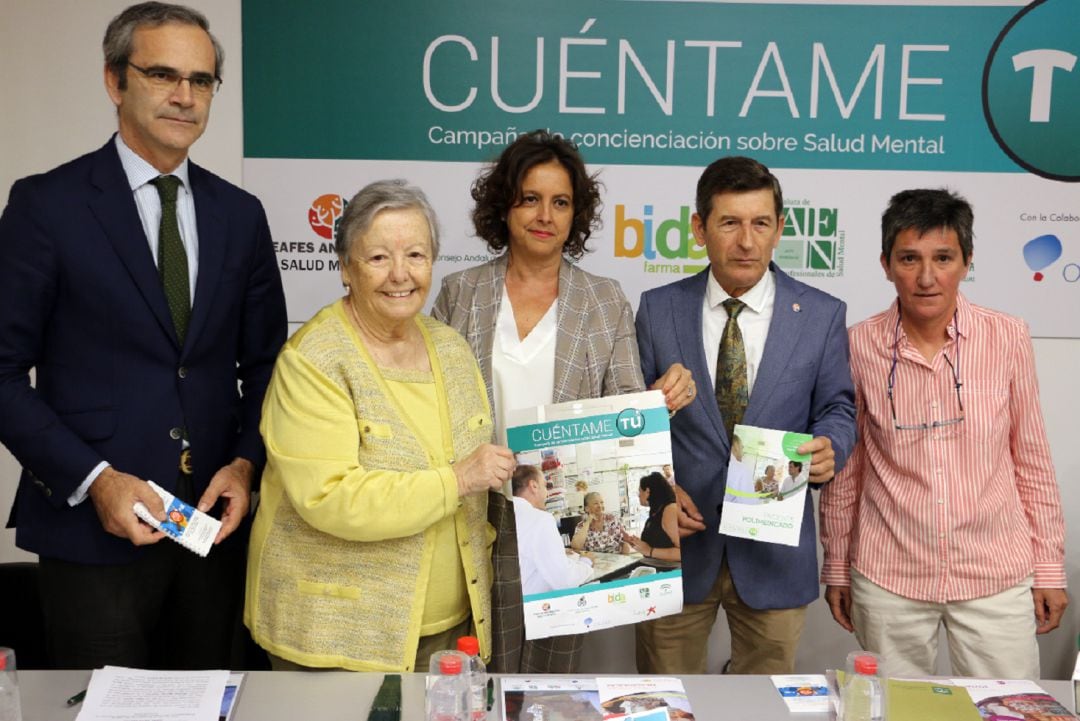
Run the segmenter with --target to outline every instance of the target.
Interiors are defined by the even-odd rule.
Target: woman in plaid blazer
[[[588,238],[600,224],[599,182],[589,174],[574,144],[540,129],[519,136],[475,182],[471,194],[476,203],[472,216],[476,233],[497,256],[490,262],[447,276],[435,302],[433,316],[460,331],[476,354],[500,431],[508,408],[644,391],[631,306],[616,281],[588,273],[572,263],[584,255]],[[506,673],[575,673],[582,645],[581,634],[525,642],[513,507],[508,500],[493,493],[489,505],[489,520],[498,532],[493,558],[495,579],[492,591],[493,653],[491,669]],[[669,409],[677,410],[691,401],[696,393],[691,374],[677,363],[653,387],[664,390]]]

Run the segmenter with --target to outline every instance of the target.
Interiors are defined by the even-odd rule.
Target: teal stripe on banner
[[[523,602],[530,602],[570,596],[576,596],[598,590],[607,590],[665,580],[681,579],[682,573],[680,569],[633,578],[605,582],[599,585],[590,585],[523,596]]]
[[[670,420],[666,408],[633,409],[629,408],[619,413],[604,414],[512,427],[507,429],[508,445],[515,453],[587,442],[633,437],[644,434],[670,431]]]
[[[702,167],[721,154],[749,154],[773,167],[802,168],[1015,172],[1019,169],[996,144],[983,113],[982,74],[994,41],[1018,8],[1003,6],[868,5],[640,2],[593,0],[548,3],[537,13],[509,0],[363,2],[340,0],[300,3],[289,0],[242,0],[245,158],[385,159],[476,162],[490,160],[519,133],[543,126],[577,141],[589,163]],[[1030,84],[1030,72],[1016,81]]]

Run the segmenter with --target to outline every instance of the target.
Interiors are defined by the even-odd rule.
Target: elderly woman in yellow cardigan
[[[380,181],[365,187],[348,203],[335,236],[347,296],[321,310],[288,341],[280,355],[265,399],[261,428],[268,456],[249,551],[245,621],[256,642],[270,653],[274,669],[306,667],[380,671],[424,670],[431,652],[453,646],[458,636],[477,633],[483,657],[490,655],[490,546],[494,535],[486,521],[487,493],[501,488],[515,465],[509,450],[491,445],[492,427],[485,386],[468,345],[454,330],[422,314],[438,246],[436,217],[423,192],[400,181]]]

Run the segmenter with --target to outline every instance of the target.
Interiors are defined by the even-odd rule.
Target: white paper
[[[156,671],[108,666],[93,672],[85,699],[76,721],[218,721],[225,687],[230,675],[228,671]]]
[[[729,461],[719,532],[726,535],[764,542],[795,546],[799,545],[810,465],[810,455],[798,455],[794,450],[811,439],[810,435],[736,424],[733,435],[740,440],[741,458],[737,457],[734,446]],[[800,470],[792,462],[801,463]]]

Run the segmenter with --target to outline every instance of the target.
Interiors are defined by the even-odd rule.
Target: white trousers
[[[936,675],[939,627],[943,623],[946,631],[953,674],[966,677],[1012,679],[1039,679],[1040,666],[1032,593],[1032,577],[995,595],[970,600],[939,603],[908,599],[885,590],[852,569],[851,576],[852,610],[851,615],[857,639],[862,648],[884,656],[890,677],[920,677]]]

